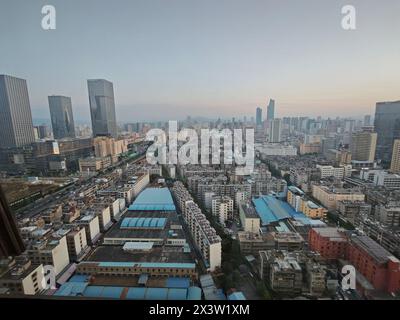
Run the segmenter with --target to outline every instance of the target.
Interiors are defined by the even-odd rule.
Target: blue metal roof
[[[83,294],[89,283],[85,282],[66,282],[60,287],[54,295],[57,296],[83,296]]]
[[[85,275],[75,275],[71,277],[68,282],[87,282],[89,278],[89,276]]]
[[[147,188],[139,194],[133,203],[129,208],[130,211],[175,211],[175,206],[172,198],[171,193],[168,188]]]
[[[228,300],[247,300],[243,294],[242,292],[235,292],[233,293],[228,296]]]
[[[186,300],[187,298],[187,289],[173,288],[172,288],[168,290],[168,296],[167,294],[168,300]]]
[[[255,207],[257,213],[260,217],[263,226],[275,223],[288,218],[292,218],[306,225],[321,225],[325,224],[321,221],[311,219],[301,212],[296,212],[287,202],[277,199],[273,196],[269,195],[265,196],[255,197],[252,200]],[[282,224],[277,228],[279,232],[284,232],[284,228]]]
[[[252,201],[255,207],[257,214],[259,215],[263,225],[268,225],[274,222],[285,219],[292,217],[282,205],[283,202],[270,195],[262,196],[253,198]]]
[[[169,288],[189,288],[190,286],[190,280],[189,278],[173,277],[169,277],[166,282],[165,286]]]
[[[168,298],[168,290],[170,289],[164,288],[147,288],[146,292],[145,293],[145,299],[150,300],[167,300]]]
[[[167,263],[147,262],[100,262],[98,267],[133,267],[156,268],[179,268],[194,269],[196,264],[192,263]]]
[[[198,287],[189,287],[188,290],[187,300],[201,300],[201,292],[202,292],[200,288]]]
[[[105,286],[91,286],[87,283],[77,282],[68,282],[61,286],[55,294],[57,296],[82,296],[92,298],[119,299],[138,300],[201,300],[201,289],[197,287],[181,288],[156,288],[134,287],[129,288],[125,287]]]
[[[120,229],[162,229],[165,227],[167,220],[166,218],[124,218],[121,223]]]

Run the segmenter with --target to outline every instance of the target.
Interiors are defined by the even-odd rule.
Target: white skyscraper
[[[280,119],[274,119],[269,121],[269,142],[273,143],[277,143],[281,142],[281,136],[282,120]]]

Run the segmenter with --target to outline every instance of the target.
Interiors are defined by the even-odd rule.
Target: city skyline
[[[332,1],[328,4],[312,0],[294,4],[289,2],[261,1],[220,3],[205,2],[200,6],[193,2],[174,1],[167,4],[157,1],[151,5],[139,2],[117,1],[112,4],[101,1],[86,1],[76,6],[55,0],[52,4],[57,9],[57,30],[45,31],[40,27],[42,2],[36,1],[29,2],[17,1],[7,3],[0,20],[1,30],[13,29],[13,38],[5,32],[0,32],[4,50],[0,54],[0,72],[27,79],[33,118],[50,118],[47,106],[47,96],[56,93],[72,97],[75,120],[90,120],[90,112],[85,83],[86,79],[97,78],[109,79],[114,83],[117,120],[141,121],[179,119],[189,114],[193,116],[220,117],[252,115],[257,105],[266,108],[269,98],[276,99],[278,117],[294,115],[323,116],[359,116],[373,114],[376,102],[399,100],[396,85],[396,76],[400,70],[396,62],[400,49],[396,36],[400,28],[396,13],[400,6],[397,1],[386,1],[385,5],[370,1],[352,1],[357,10],[357,30],[346,31],[341,28],[341,13],[342,1]],[[110,43],[93,53],[93,48],[104,42]],[[98,23],[102,20],[114,23]]]

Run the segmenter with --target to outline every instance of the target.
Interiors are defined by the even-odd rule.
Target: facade
[[[217,218],[222,225],[224,225],[227,220],[231,220],[233,219],[233,215],[234,203],[233,199],[228,196],[214,196],[212,199],[212,214],[217,217]]]
[[[71,99],[70,97],[60,96],[53,96],[48,97],[49,106],[52,125],[54,139],[71,138],[75,138],[75,127],[72,108]]]
[[[324,154],[329,161],[333,161],[334,162],[336,166],[351,164],[352,159],[352,155],[350,151],[346,150],[338,150],[330,149]]]
[[[260,251],[270,250],[275,248],[275,243],[272,237],[269,238],[259,232],[258,233],[246,232],[239,231],[237,237],[239,241],[240,249],[242,255],[252,255],[257,256]]]
[[[360,169],[360,179],[366,181],[371,182],[376,186],[381,186],[386,188],[390,190],[392,190],[400,188],[400,175],[395,173],[391,173],[387,171],[383,170],[364,169]]]
[[[69,230],[67,234],[66,233],[67,244],[69,255],[71,261],[79,261],[82,256],[82,255],[86,253],[89,247],[87,243],[86,231],[84,227],[76,226]]]
[[[385,163],[389,163],[392,158],[392,149],[395,138],[400,138],[400,101],[394,101],[392,102],[379,102],[376,104],[375,119],[375,130],[378,136],[377,137],[376,158],[381,160]]]
[[[278,143],[282,141],[281,133],[282,129],[282,120],[280,119],[272,119],[274,120],[269,120],[269,142],[272,143]]]
[[[100,235],[100,230],[99,217],[95,215],[86,215],[88,216],[84,216],[79,220],[74,224],[76,224],[85,228],[86,235],[87,241],[88,244],[91,245],[95,244],[99,239]]]
[[[312,196],[316,199],[325,207],[329,210],[337,210],[338,201],[344,200],[355,201],[365,201],[365,196],[358,188],[348,189],[336,188],[314,184],[312,187]]]
[[[113,84],[105,79],[100,79],[87,80],[88,86],[89,100],[91,115],[93,136],[95,137],[100,135],[109,136],[116,138],[117,136],[117,129],[115,108]]]
[[[95,173],[105,169],[111,166],[112,162],[110,157],[88,157],[90,158],[79,159],[79,166],[80,172],[84,172]]]
[[[221,267],[222,257],[221,239],[217,234],[214,228],[212,228],[208,220],[194,201],[190,194],[180,181],[174,183],[172,190],[174,197],[196,245],[210,271],[215,271],[216,269]]]
[[[261,108],[257,108],[256,111],[256,124],[257,126],[261,126],[262,124],[262,110]]]
[[[324,165],[316,165],[317,168],[320,172],[321,179],[324,179],[330,177],[334,177],[335,179],[342,180],[346,177],[351,177],[352,167],[351,165],[343,165],[339,167],[336,167]]]
[[[298,261],[297,256],[289,252],[282,250],[271,250],[267,251],[262,251],[259,253],[260,267],[261,273],[260,271],[261,278],[267,281],[272,290],[280,293],[292,295],[298,294],[302,292],[303,273]]]
[[[267,109],[267,121],[272,120],[275,118],[275,100],[271,99],[270,99]]]
[[[6,75],[0,75],[0,148],[13,148],[27,145],[35,141],[34,133],[31,110],[26,80]]]
[[[395,227],[399,227],[400,225],[400,204],[398,203],[392,203],[394,204],[380,205],[376,206],[375,209],[375,218],[385,225],[386,226]]]
[[[321,145],[318,141],[317,143],[304,143],[300,144],[299,151],[300,155],[310,154],[314,154],[322,152],[321,151]]]
[[[43,280],[44,270],[42,264],[32,264],[32,260],[27,260],[18,262],[12,261],[12,264],[7,272],[0,277],[0,288],[7,288],[10,294],[21,295],[31,295],[40,294],[43,290]]]
[[[347,260],[372,284],[375,289],[391,293],[398,292],[400,289],[400,261],[390,253],[370,238],[366,236],[357,236],[353,235],[349,240],[347,251]]]
[[[193,263],[170,263],[148,262],[104,262],[84,261],[79,264],[77,268],[77,274],[92,275],[119,276],[139,276],[143,274],[147,274],[150,276],[169,277],[167,276],[184,277],[189,277],[195,279],[198,277],[195,264]]]
[[[316,204],[307,198],[302,190],[291,185],[288,189],[287,198],[287,202],[298,212],[302,212],[307,216],[314,219],[324,218],[327,213],[326,209]]]
[[[95,138],[94,139],[94,147],[95,155],[96,157],[117,156],[121,155],[122,153],[126,153],[128,150],[127,142],[123,139],[117,140],[113,138],[109,137],[97,137]]]
[[[366,203],[362,201],[355,201],[341,200],[343,201],[338,201],[338,205],[337,208],[341,216],[348,221],[353,224],[354,224],[359,217],[364,216],[368,216],[371,212],[371,205]]]
[[[347,238],[345,236],[342,230],[336,228],[332,228],[314,228],[309,231],[309,236],[308,241],[310,250],[318,252],[322,257],[328,260],[336,260],[341,258],[344,259],[346,255]]]
[[[68,251],[67,241],[64,235],[61,239],[48,239],[35,244],[27,250],[28,255],[34,264],[53,265],[56,276],[59,274],[69,265],[70,261]]]
[[[131,188],[133,191],[133,195],[134,197],[138,196],[140,192],[146,188],[146,187],[150,182],[150,177],[149,173],[144,173],[137,176],[131,177],[131,179],[123,186]]]
[[[360,131],[362,132],[357,132],[352,135],[351,150],[352,156],[352,160],[357,161],[362,161],[373,162],[375,158],[376,145],[377,141],[377,133],[373,132],[365,131]]]
[[[247,203],[241,202],[239,205],[239,215],[242,227],[244,230],[246,232],[258,234],[260,229],[260,219],[256,211],[252,205],[250,204],[252,203]]]
[[[392,156],[390,168],[390,172],[398,174],[400,174],[400,139],[395,139],[393,145]]]

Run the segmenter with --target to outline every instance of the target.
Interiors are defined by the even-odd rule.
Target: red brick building
[[[344,233],[340,229],[334,228],[316,228],[310,230],[308,239],[310,250],[319,252],[323,258],[330,260],[344,259],[346,255],[347,239]]]
[[[390,292],[396,292],[400,290],[400,261],[384,248],[367,236],[350,236],[347,248],[347,260],[373,285],[375,289]]]
[[[384,248],[367,236],[362,236],[354,235],[348,236],[342,231],[335,228],[316,228],[309,231],[309,246],[311,250],[319,252],[324,259],[345,259],[356,268],[358,272],[362,274],[370,283],[375,289],[388,292],[388,293],[400,291],[400,261]]]

